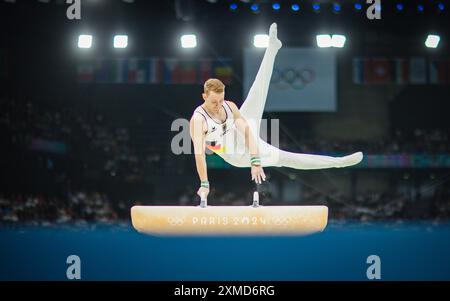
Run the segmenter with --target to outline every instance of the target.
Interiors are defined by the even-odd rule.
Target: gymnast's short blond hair
[[[225,86],[221,80],[214,78],[209,78],[204,84],[204,93],[208,94],[210,92],[220,93],[224,92]]]

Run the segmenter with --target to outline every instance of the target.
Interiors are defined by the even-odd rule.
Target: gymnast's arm
[[[259,158],[258,142],[252,132],[247,120],[243,117],[236,105],[232,101],[227,101],[233,113],[233,118],[234,116],[236,126],[239,132],[244,133],[245,139],[245,143],[248,148],[250,153],[250,157],[255,158],[255,157]],[[251,171],[252,181],[254,180],[256,184],[261,184],[266,178],[265,174],[262,167],[259,159],[258,158],[258,163],[251,163]]]
[[[233,116],[235,120],[236,127],[240,133],[244,134],[246,147],[248,147],[250,154],[253,157],[258,157],[259,155],[258,144],[247,121],[242,115],[234,102],[230,101],[227,101],[233,113]]]
[[[206,124],[204,118],[198,114],[194,113],[190,121],[190,132],[191,138],[193,142],[196,165],[197,171],[201,182],[208,182],[207,169],[206,159],[205,152],[205,140]],[[210,189],[202,189],[206,187],[201,187],[197,193],[206,192],[207,195]]]

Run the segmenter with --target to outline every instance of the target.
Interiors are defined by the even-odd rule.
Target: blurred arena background
[[[276,109],[278,98],[269,95],[268,104],[275,109],[265,112],[264,118],[280,120],[280,148],[295,152],[342,155],[362,150],[365,156],[362,163],[352,168],[311,171],[267,168],[268,181],[262,187],[261,205],[325,205],[329,207],[331,232],[343,228],[346,223],[395,225],[386,232],[406,224],[419,224],[419,236],[436,227],[444,226],[430,244],[449,239],[448,220],[450,216],[450,102],[449,1],[382,1],[381,20],[369,20],[366,15],[368,4],[358,0],[278,1],[178,0],[172,1],[81,1],[81,20],[69,20],[66,14],[69,4],[58,0],[38,1],[2,0],[0,4],[0,124],[1,138],[0,239],[11,247],[2,251],[2,261],[15,252],[20,240],[14,233],[28,226],[52,229],[116,226],[130,232],[130,208],[134,205],[198,205],[196,194],[199,183],[193,155],[173,154],[170,143],[177,132],[170,129],[176,118],[190,119],[193,109],[201,103],[202,83],[209,77],[221,78],[227,86],[226,98],[240,105],[248,92],[248,79],[255,75],[251,60],[263,52],[254,46],[254,34],[266,34],[270,24],[276,21],[283,48],[297,51],[285,56],[287,63],[305,53],[331,56],[332,65],[319,62],[318,67],[327,69],[327,77],[316,76],[293,90],[299,97],[282,109]],[[230,167],[214,154],[208,157],[208,173],[212,189],[208,200],[210,205],[250,205],[254,187],[248,170]],[[317,47],[318,34],[345,35],[343,47]],[[300,96],[308,89],[314,89],[314,93],[329,92],[326,107],[321,106],[313,99]],[[176,279],[220,279],[211,269],[208,274],[177,273]],[[447,258],[441,270],[429,267],[428,277],[449,278],[450,264]],[[183,48],[180,39],[183,34],[196,34],[196,48]],[[278,271],[260,279],[297,279],[303,277]],[[24,267],[12,277],[18,279],[39,279]],[[127,35],[126,48],[114,48],[114,35]],[[301,73],[280,73],[272,81],[290,80]],[[348,271],[347,277],[329,273],[327,279],[357,279]],[[161,279],[174,279],[159,265]],[[145,273],[134,276],[129,272],[130,279],[148,278]],[[241,279],[254,279],[253,274],[243,272]],[[223,278],[236,277],[236,272],[228,271]],[[416,256],[434,251],[420,248]],[[397,278],[408,278],[401,268]],[[351,242],[353,236],[345,234],[344,242]],[[102,279],[110,277],[99,272],[96,277]],[[312,279],[321,279],[317,270]],[[50,273],[45,279],[59,278]],[[450,250],[448,243],[439,250]],[[239,241],[250,249],[249,242]]]

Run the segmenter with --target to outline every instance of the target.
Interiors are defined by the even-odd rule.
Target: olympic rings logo
[[[272,79],[272,83],[279,86],[279,87],[288,86],[296,90],[300,90],[304,88],[315,80],[316,76],[315,72],[313,70],[306,68],[299,69],[289,68],[281,70],[276,67],[273,72]]]
[[[279,216],[273,216],[271,220],[274,225],[279,226],[285,226],[289,224],[290,220],[290,218]]]
[[[174,226],[178,226],[182,225],[185,221],[185,219],[184,218],[176,217],[168,217],[168,219],[167,220],[170,225]]]

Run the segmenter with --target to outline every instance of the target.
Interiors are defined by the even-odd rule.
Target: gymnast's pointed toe
[[[272,23],[269,29],[269,35],[274,36],[278,35],[277,34],[277,23],[273,22],[275,23]]]
[[[279,49],[282,47],[282,42],[278,39],[277,34],[277,25],[276,23],[272,23],[269,30],[269,42],[271,46],[278,50]]]
[[[341,168],[351,166],[358,164],[362,161],[363,157],[363,153],[361,152],[356,152],[356,153],[346,156],[340,158],[341,160],[340,164],[336,167]]]

